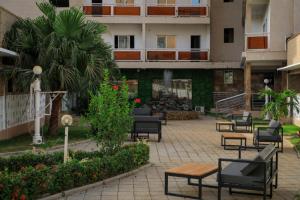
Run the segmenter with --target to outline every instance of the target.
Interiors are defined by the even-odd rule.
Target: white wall
[[[134,35],[135,37],[135,49],[142,49],[142,25],[138,24],[109,24],[111,25],[106,25],[108,30],[107,31],[102,37],[103,37],[104,41],[112,45],[113,48],[114,42],[114,35]]]
[[[149,48],[157,48],[157,35],[175,35],[176,37],[176,48],[179,49],[190,49],[190,36],[193,35],[201,35],[201,48],[204,49],[209,49],[210,47],[210,39],[209,37],[210,29],[208,25],[181,25],[183,24],[177,25],[164,25],[156,24],[154,25],[147,25],[146,28],[146,47]]]

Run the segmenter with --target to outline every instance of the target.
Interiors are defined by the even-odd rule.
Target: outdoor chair
[[[283,152],[283,129],[279,121],[271,120],[268,126],[269,127],[258,127],[254,134],[253,139],[253,144],[259,147],[260,146],[266,143],[272,143],[277,144],[277,148],[280,149],[281,152]]]
[[[158,115],[160,120],[161,120],[163,125],[167,125],[167,112],[160,112],[156,115]]]
[[[241,159],[241,152],[242,148],[239,149],[239,159],[228,159],[220,158],[218,164],[218,179],[217,177],[218,185],[218,200],[221,200],[221,192],[222,188],[229,188],[229,193],[249,194],[262,195],[263,200],[267,200],[266,199],[268,195],[272,199],[273,187],[277,188],[278,184],[278,151],[274,145],[270,144],[260,151],[254,159]],[[251,147],[253,148],[247,147],[250,149],[258,149],[260,148]],[[246,191],[256,191],[251,193]],[[275,185],[273,183],[275,178]],[[223,168],[224,164],[226,167]]]
[[[150,116],[152,115],[152,111],[150,107],[146,106],[145,106],[138,108],[134,108],[133,111],[133,115],[136,116]]]
[[[158,116],[135,116],[134,119],[134,125],[133,130],[131,134],[131,137],[135,140],[139,135],[140,134],[148,134],[149,137],[149,134],[157,134],[158,136],[158,142],[160,142],[162,136],[161,127],[161,122]]]
[[[239,130],[238,129],[238,127],[244,127],[246,128],[246,132],[252,132],[252,116],[250,112],[248,112],[244,111],[242,115],[235,114],[231,115],[231,119],[235,124],[235,131]]]

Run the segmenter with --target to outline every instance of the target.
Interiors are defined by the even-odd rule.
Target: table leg
[[[202,198],[202,178],[199,178],[199,183],[198,190],[199,188],[198,195],[199,199],[201,200]]]
[[[165,195],[169,194],[168,193],[168,174],[165,173]]]

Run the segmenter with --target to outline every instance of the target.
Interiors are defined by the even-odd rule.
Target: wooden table
[[[216,130],[220,132],[226,132],[224,131],[228,132],[229,131],[234,132],[235,124],[234,122],[228,121],[220,121],[216,122]],[[226,126],[229,128],[227,129],[221,129],[222,126]]]
[[[202,184],[202,179],[215,173],[218,171],[218,165],[208,164],[190,163],[178,167],[172,168],[166,171],[165,174],[165,194],[175,196],[189,198],[198,199],[202,199],[202,187],[208,187],[217,188],[217,186],[208,185]],[[168,176],[188,178],[188,184],[190,185],[194,185],[198,186],[198,195],[197,197],[193,196],[190,196],[176,193],[172,193],[168,191]],[[192,184],[191,179],[197,179],[199,183],[193,183]]]
[[[221,146],[225,147],[224,148],[224,150],[237,150],[241,147],[242,147],[246,148],[247,146],[247,139],[245,135],[244,134],[236,133],[223,133],[221,137]],[[227,139],[228,140],[238,140],[240,141],[240,145],[232,145],[226,144]]]

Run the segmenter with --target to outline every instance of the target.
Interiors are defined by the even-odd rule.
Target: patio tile
[[[163,140],[159,143],[153,141],[149,143],[150,147],[150,161],[154,166],[143,170],[134,175],[125,178],[118,181],[115,181],[106,185],[91,189],[82,194],[74,194],[67,199],[87,199],[98,198],[97,194],[101,193],[100,200],[125,200],[129,199],[138,200],[178,200],[183,198],[164,195],[164,170],[189,162],[208,163],[217,164],[218,158],[222,157],[227,158],[238,158],[237,151],[224,151],[220,144],[220,133],[215,132],[215,119],[204,116],[201,120],[183,121],[170,121],[167,126],[163,126]],[[273,200],[291,200],[299,189],[300,175],[300,161],[297,157],[289,142],[285,140],[285,152],[279,155],[279,187],[274,193]],[[187,179],[170,178],[169,183],[169,191],[182,192],[186,194],[197,195],[197,187],[186,185]],[[242,195],[229,195],[227,189],[222,189],[222,200],[260,200],[261,197]],[[203,198],[206,200],[213,200],[217,199],[217,190],[209,188],[203,188]],[[216,174],[203,180],[204,183],[211,184],[216,184]],[[253,158],[256,152],[248,151],[242,154],[243,158]],[[87,150],[95,145],[91,144],[83,147],[79,147],[76,149]],[[248,144],[251,144],[252,138],[252,134],[246,134],[248,140]]]

